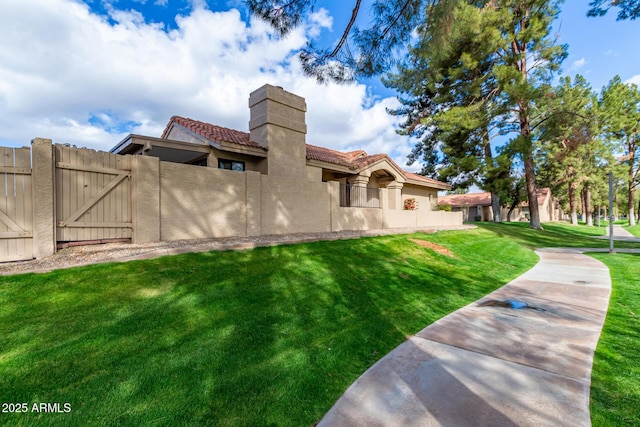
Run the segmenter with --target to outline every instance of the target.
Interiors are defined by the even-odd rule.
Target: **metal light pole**
[[[614,247],[613,232],[613,223],[614,219],[613,212],[613,179],[612,172],[608,172],[609,186],[609,253],[615,253]]]

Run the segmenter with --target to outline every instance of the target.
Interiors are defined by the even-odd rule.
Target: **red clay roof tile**
[[[207,139],[220,143],[224,142],[259,148],[265,148],[256,142],[250,140],[250,134],[248,133],[227,128],[188,118],[184,118],[179,116],[173,116],[170,120],[162,134],[161,138],[167,139],[171,129],[172,124],[176,123]]]
[[[383,159],[387,159],[392,164],[399,170],[403,172],[407,178],[431,184],[445,184],[436,180],[402,170],[387,154],[381,154],[369,155],[363,150],[356,150],[348,152],[342,152],[322,147],[306,144],[306,155],[307,159],[320,161],[346,167],[352,170],[356,170],[367,166]],[[188,118],[177,116],[173,116],[163,131],[161,138],[167,139],[170,133],[172,125],[176,123],[207,139],[221,143],[222,142],[232,143],[266,149],[256,142],[250,140],[250,134],[245,132],[235,130]]]
[[[479,206],[477,205],[487,206],[491,205],[491,192],[483,192],[481,193],[453,194],[440,197],[438,201],[439,204],[448,204],[452,206]],[[549,188],[536,189],[538,205],[543,205],[548,193],[551,192]],[[519,204],[519,206],[527,206],[529,202],[524,201]]]
[[[443,205],[448,204],[452,206],[466,206],[491,205],[491,192],[484,192],[482,193],[452,194],[440,197],[437,203]]]

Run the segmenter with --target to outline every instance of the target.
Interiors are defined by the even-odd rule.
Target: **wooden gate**
[[[32,231],[33,223],[31,166],[30,157],[30,148],[16,148],[0,147],[0,153],[2,157],[0,161],[0,172],[3,182],[0,192],[0,262],[25,260],[33,258],[33,238]]]
[[[55,145],[56,216],[57,220],[56,237],[58,242],[100,241],[118,239],[130,239],[132,235],[131,190],[131,157],[87,149]]]

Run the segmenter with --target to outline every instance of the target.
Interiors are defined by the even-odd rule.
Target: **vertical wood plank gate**
[[[0,175],[2,175],[2,187],[0,191],[0,262],[25,260],[33,257],[33,232],[32,186],[30,148],[18,148],[0,147]]]
[[[56,219],[56,241],[61,242],[97,241],[117,239],[130,239],[132,234],[131,191],[131,157],[112,154],[105,152],[56,144],[54,149],[55,153]]]

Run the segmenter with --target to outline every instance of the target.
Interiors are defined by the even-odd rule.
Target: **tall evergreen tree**
[[[389,69],[394,63],[399,53],[410,38],[414,29],[424,21],[425,13],[436,0],[372,0],[370,5],[371,15],[366,27],[362,28],[357,24],[365,19],[359,19],[363,13],[362,0],[352,0],[353,7],[350,18],[335,45],[329,48],[316,45],[312,40],[299,54],[303,70],[321,82],[329,80],[341,82],[353,80],[356,76],[370,76],[377,75]],[[311,13],[323,3],[315,0],[245,0],[250,11],[270,24],[281,35],[285,35],[304,22],[304,17]]]
[[[640,0],[594,0],[589,3],[591,8],[586,15],[594,17],[605,15],[610,9],[616,7],[618,10],[617,20],[623,20],[628,19],[633,20],[640,17]]]
[[[497,164],[490,154],[489,139],[497,134],[517,133],[505,151],[517,154],[523,162],[527,196],[530,207],[530,224],[532,228],[541,228],[536,192],[536,178],[533,158],[534,142],[532,111],[534,105],[544,94],[547,82],[566,55],[566,47],[554,45],[550,36],[551,24],[558,12],[558,2],[545,0],[497,0],[486,3],[458,0],[452,8],[452,2],[439,3],[432,8],[425,24],[419,30],[420,41],[410,50],[410,57],[386,83],[406,96],[401,101],[404,106],[392,113],[406,117],[403,128],[407,134],[423,138],[410,157],[410,161],[421,158],[428,166],[423,172],[432,174],[437,168],[440,178],[454,177],[469,179],[480,172],[485,178],[491,176]]]
[[[493,221],[501,222],[498,193],[502,185],[500,181],[509,176],[509,164],[506,157],[494,158],[490,144],[497,118],[505,113],[506,109],[499,100],[496,80],[491,71],[495,64],[493,52],[499,48],[501,37],[499,31],[486,31],[485,28],[495,28],[498,15],[469,4],[459,3],[454,9],[450,8],[452,3],[442,3],[432,8],[425,24],[419,28],[420,39],[410,50],[407,58],[399,66],[397,72],[388,76],[384,85],[394,88],[403,95],[400,99],[402,107],[389,113],[405,118],[400,133],[421,139],[409,157],[409,165],[418,160],[423,160],[423,173],[448,182],[455,187],[467,187],[474,183],[492,194]],[[444,23],[449,20],[457,24],[452,26]]]
[[[601,96],[601,106],[605,135],[617,144],[618,151],[620,155],[620,163],[626,165],[627,171],[626,175],[628,210],[629,225],[635,225],[636,221],[635,214],[635,190],[640,182],[640,156],[637,151],[640,146],[640,91],[636,85],[623,83],[619,76],[615,76],[603,90]]]
[[[554,193],[559,194],[560,185],[565,187],[570,211],[571,224],[577,225],[578,196],[582,195],[586,208],[581,211],[587,215],[586,220],[588,225],[592,225],[589,214],[591,203],[591,191],[600,182],[613,161],[610,146],[600,139],[600,129],[598,121],[598,102],[597,97],[584,77],[579,75],[572,81],[570,77],[562,78],[558,87],[551,91],[545,99],[538,103],[538,109],[542,111],[547,119],[538,127],[539,139],[537,154],[542,181],[554,189]]]
[[[355,26],[362,1],[356,0],[350,20],[342,36],[333,49],[319,49],[312,45],[303,50],[300,55],[304,70],[322,81],[328,78],[343,81],[359,76],[370,76],[389,70],[399,46],[408,41],[416,28],[421,28],[422,37],[428,34],[426,46],[446,39],[447,34],[464,34],[459,17],[465,17],[465,23],[478,23],[476,36],[480,43],[472,43],[473,47],[468,49],[453,42],[450,49],[463,48],[459,56],[453,55],[451,61],[459,61],[470,70],[480,71],[487,65],[487,73],[471,78],[454,74],[449,78],[464,82],[459,97],[463,98],[474,88],[485,94],[483,102],[470,102],[463,100],[430,99],[423,107],[432,110],[453,111],[447,114],[478,118],[477,125],[465,129],[458,128],[462,150],[468,149],[475,152],[479,144],[462,142],[462,136],[483,140],[486,147],[489,136],[487,132],[497,115],[503,132],[515,131],[519,135],[511,143],[513,149],[522,158],[530,211],[530,227],[541,228],[536,194],[531,110],[534,102],[541,96],[541,85],[549,79],[566,55],[566,47],[555,45],[551,33],[551,25],[559,12],[560,0],[495,0],[485,1],[463,0],[373,0],[373,23],[363,31]],[[316,6],[314,0],[247,0],[250,10],[268,21],[282,35],[301,23],[302,17]],[[438,156],[438,150],[431,146],[423,152],[429,156]],[[483,81],[488,86],[495,85],[495,90],[483,91]],[[460,71],[459,67],[447,67],[447,73]],[[507,110],[502,114],[497,113],[502,109]],[[356,48],[351,50],[349,42]],[[428,114],[424,111],[415,114]],[[475,109],[477,115],[470,113]]]

